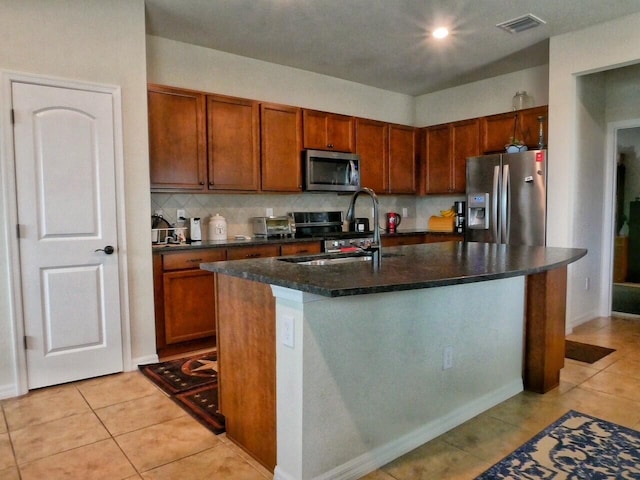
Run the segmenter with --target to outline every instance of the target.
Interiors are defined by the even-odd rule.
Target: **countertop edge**
[[[296,279],[296,274],[314,272],[295,269],[311,268],[287,262],[276,263],[281,256],[262,259],[229,261],[200,264],[202,269],[222,274],[292,289],[327,297],[337,297],[441,287],[535,274],[567,266],[588,254],[586,249],[563,249],[555,247],[510,247],[514,249],[531,248],[543,249],[563,257],[552,261],[515,268],[506,268],[498,271],[472,272],[468,275],[460,274],[451,276],[444,274],[428,278],[407,274],[404,280],[393,278],[386,280],[384,272],[375,274],[358,269],[359,276],[365,275],[368,281],[377,274],[378,283],[359,285],[356,278],[353,285],[324,286],[320,283]],[[390,247],[384,250],[409,249],[413,248],[434,250],[435,255],[445,248],[443,243],[401,247]],[[341,270],[333,270],[334,273],[354,273],[354,267],[343,265]],[[329,272],[328,267],[316,267],[315,273],[322,275]],[[394,268],[393,260],[386,259],[386,263],[392,263],[390,268]],[[401,264],[396,268],[406,268],[408,264]],[[445,242],[454,245],[464,242]],[[389,277],[397,277],[394,271]],[[383,258],[383,269],[385,263]]]

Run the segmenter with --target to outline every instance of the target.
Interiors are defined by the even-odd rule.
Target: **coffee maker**
[[[455,201],[454,206],[455,217],[454,228],[455,232],[459,234],[464,234],[465,230],[465,214],[466,202],[462,201]]]

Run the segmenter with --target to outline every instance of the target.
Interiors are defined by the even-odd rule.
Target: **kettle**
[[[395,233],[398,226],[400,225],[402,218],[400,214],[395,212],[390,212],[386,214],[386,229],[388,233]]]
[[[214,216],[210,217],[209,222],[209,240],[227,240],[227,223],[225,218],[221,216],[218,213]]]

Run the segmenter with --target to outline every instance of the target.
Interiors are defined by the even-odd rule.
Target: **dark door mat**
[[[592,364],[615,351],[615,349],[582,343],[569,340],[565,340],[565,357],[571,359]]]
[[[225,419],[223,415],[219,413],[218,398],[218,388],[216,384],[190,390],[176,395],[172,398],[188,412],[193,417],[216,434],[225,432]]]
[[[217,357],[216,353],[210,353],[164,362],[139,366],[142,373],[149,378],[167,393],[171,395],[177,393],[185,391],[203,385],[217,383]]]
[[[225,430],[225,420],[223,415],[219,412],[217,363],[216,353],[209,353],[191,357],[153,364],[139,366],[142,373],[165,392],[179,405],[193,417],[215,434],[222,434]]]

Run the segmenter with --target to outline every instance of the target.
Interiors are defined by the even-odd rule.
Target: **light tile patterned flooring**
[[[34,391],[22,397],[2,401],[0,413],[0,480],[116,479],[189,479],[262,480],[272,476],[223,436],[215,436],[195,421],[138,372],[131,372]],[[525,392],[516,396],[366,476],[366,480],[472,479],[572,408],[640,431],[640,318],[598,318],[578,327],[569,339],[615,348],[616,352],[591,365],[569,360],[561,373],[561,386],[544,396]]]

